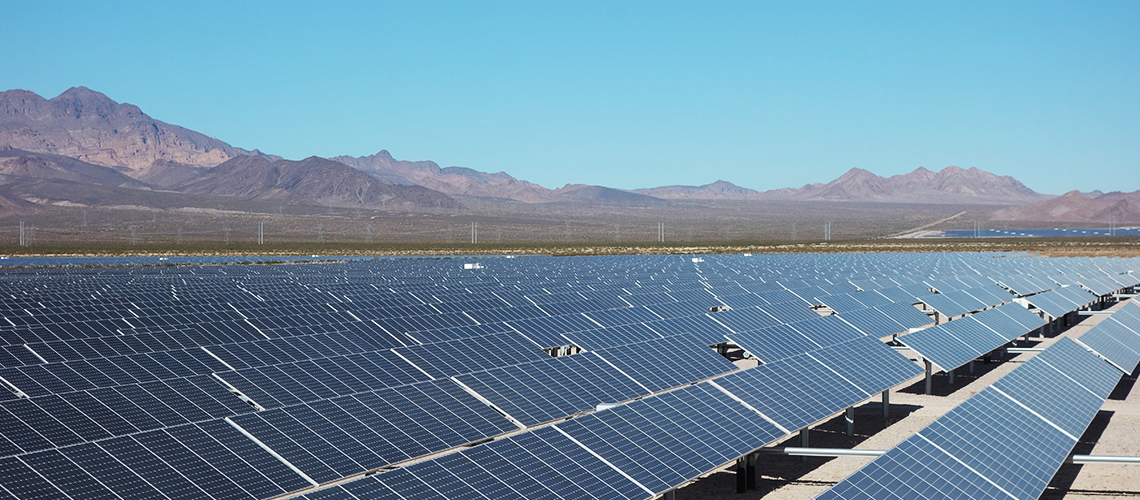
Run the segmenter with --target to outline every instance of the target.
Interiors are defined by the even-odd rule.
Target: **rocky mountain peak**
[[[69,156],[92,164],[120,169],[136,179],[147,177],[147,172],[157,161],[173,162],[195,168],[215,166],[233,157],[253,155],[257,153],[238,148],[196,132],[153,119],[136,106],[117,102],[102,93],[83,87],[73,87],[49,100],[27,91],[13,90],[0,93],[0,146],[9,146],[28,151]]]

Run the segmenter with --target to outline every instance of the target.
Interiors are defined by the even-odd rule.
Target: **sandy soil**
[[[974,374],[959,373],[951,386],[944,374],[934,376],[931,396],[923,395],[923,380],[920,375],[890,393],[891,415],[885,422],[882,416],[881,400],[877,397],[856,407],[855,436],[847,437],[842,414],[837,414],[812,428],[810,438],[811,447],[870,449],[884,450],[893,447],[1032,357],[1034,353],[1021,353],[986,364],[976,361]],[[730,500],[759,499],[770,500],[811,499],[874,459],[869,457],[814,458],[760,455],[757,469],[757,489],[743,494],[736,494],[736,477],[730,464],[690,483],[676,491],[679,500]],[[1140,390],[1132,391],[1136,377],[1124,377],[1072,452],[1078,454],[1140,456]],[[1066,465],[1062,466],[1044,493],[1041,499],[1095,499],[1140,498],[1140,465]],[[1061,336],[1077,338],[1106,316],[1078,316],[1078,323],[1057,336],[1043,339],[1031,338],[1030,347],[1048,347]],[[799,446],[799,435],[793,435],[771,446]]]

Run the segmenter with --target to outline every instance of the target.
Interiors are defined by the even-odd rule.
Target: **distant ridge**
[[[490,174],[463,167],[440,168],[434,161],[408,161],[396,160],[384,149],[373,155],[360,157],[338,156],[329,159],[351,166],[367,173],[382,181],[394,184],[419,185],[451,195],[458,195],[508,199],[529,203],[557,201],[557,196],[554,191],[529,182],[519,180],[503,172]]]
[[[634,189],[629,192],[651,196],[664,199],[685,200],[745,199],[757,198],[761,193],[755,190],[744,188],[723,180],[700,186],[687,186],[677,185],[643,189]]]
[[[138,181],[112,168],[87,163],[67,156],[30,152],[8,147],[0,148],[0,174],[43,179],[60,179],[88,184],[139,189],[150,189],[149,185]]]
[[[278,160],[272,162],[262,157],[244,156],[231,159],[199,176],[174,185],[170,189],[188,193],[230,196],[250,200],[275,200],[283,203],[334,206],[360,206],[379,207],[401,205],[454,209],[463,207],[460,203],[442,193],[419,186],[387,184],[349,166],[323,158],[312,157],[299,161]]]
[[[994,213],[991,218],[995,220],[1027,222],[1068,222],[1097,223],[1107,226],[1113,222],[1117,224],[1140,224],[1140,190],[1129,193],[1113,192],[1105,194],[1098,191],[1086,194],[1074,190],[1052,199],[1016,207],[1007,208]]]
[[[717,199],[831,201],[893,203],[933,203],[942,204],[965,203],[1000,204],[1008,205],[1038,201],[1052,197],[1037,193],[1012,177],[996,175],[976,168],[964,169],[950,165],[937,173],[921,167],[909,173],[884,178],[864,169],[854,168],[829,183],[815,183],[798,188],[785,188],[761,192],[737,186],[729,182],[721,181],[702,186],[669,186],[631,191],[667,199],[713,200]]]
[[[884,178],[863,169],[854,168],[830,183],[808,185],[796,190],[785,190],[771,191],[764,194],[778,198],[826,201],[851,201],[900,203],[980,203],[1009,205],[1038,201],[1052,197],[1034,191],[1012,177],[996,175],[976,168],[964,169],[954,166],[949,166],[936,173],[921,167],[909,173]]]

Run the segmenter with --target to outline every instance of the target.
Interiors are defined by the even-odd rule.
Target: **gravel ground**
[[[949,384],[945,374],[934,376],[931,396],[923,395],[923,379],[920,375],[890,393],[891,417],[884,422],[881,412],[881,400],[877,397],[856,407],[855,436],[847,437],[842,413],[812,427],[810,438],[811,447],[870,449],[890,449],[1032,357],[1034,353],[1021,353],[987,364],[976,362],[974,374],[959,373],[953,385]],[[730,464],[676,490],[678,500],[730,500],[759,499],[770,500],[811,499],[871,461],[873,457],[814,458],[760,455],[757,468],[757,489],[743,494],[736,494],[736,478]],[[1132,391],[1135,377],[1125,377],[1098,414],[1074,450],[1074,454],[1140,456],[1140,390]],[[1066,465],[1057,472],[1041,499],[1093,499],[1140,498],[1140,465]],[[1079,316],[1080,322],[1055,337],[1040,339],[1031,338],[1030,347],[1048,347],[1061,336],[1077,338],[1105,316]],[[798,435],[793,435],[772,446],[800,446]],[[1124,306],[1118,303],[1112,310]]]

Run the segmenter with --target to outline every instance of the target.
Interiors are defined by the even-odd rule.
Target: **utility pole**
[[[264,221],[260,221],[259,223],[258,230],[258,244],[260,245],[264,244]]]
[[[22,247],[26,246],[25,231],[25,221],[20,221],[19,245]]]
[[[663,222],[659,222],[658,227],[658,242],[662,244],[665,240],[664,231],[664,224]]]
[[[471,222],[471,244],[477,244],[478,240],[477,222]]]
[[[137,245],[137,226],[133,225],[129,227],[131,236],[131,245],[133,246]]]

